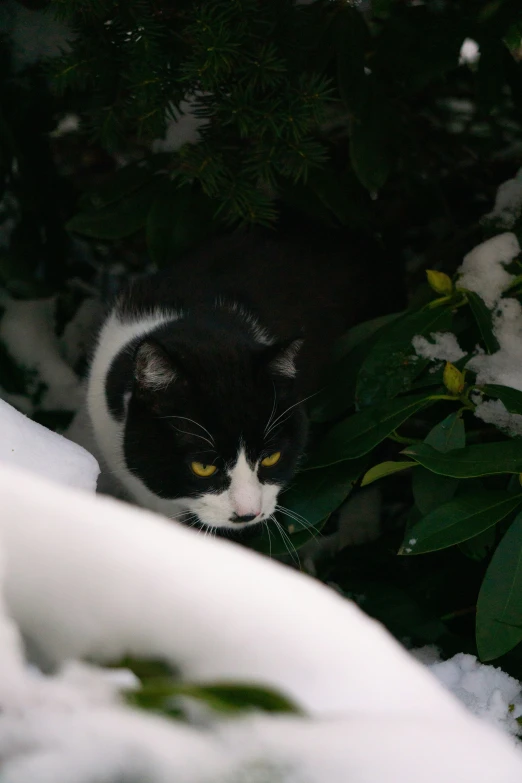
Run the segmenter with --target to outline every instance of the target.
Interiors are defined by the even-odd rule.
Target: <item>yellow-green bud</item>
[[[461,394],[464,388],[465,382],[464,376],[462,372],[450,362],[446,362],[443,374],[443,381],[445,386],[450,393],[454,395],[457,395]]]
[[[450,278],[447,274],[434,270],[430,269],[426,271],[428,283],[435,292],[441,295],[447,296],[452,294],[453,290],[453,285]]]

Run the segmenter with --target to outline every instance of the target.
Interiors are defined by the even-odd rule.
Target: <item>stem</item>
[[[451,301],[453,294],[451,294],[434,300],[426,305],[424,309],[430,310],[444,305]]]
[[[409,445],[415,445],[423,442],[419,439],[410,438],[400,435],[394,430],[394,431],[387,436],[389,438],[398,443]]]
[[[474,605],[469,607],[457,610],[444,615],[440,617],[440,621],[445,621],[450,620],[476,612],[476,606]]]

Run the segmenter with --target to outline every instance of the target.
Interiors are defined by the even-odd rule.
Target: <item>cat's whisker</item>
[[[202,425],[196,421],[190,418],[182,416],[176,415],[172,415],[164,418],[173,418],[182,419],[190,422],[194,424],[204,431],[210,440],[211,445],[215,445],[213,437],[211,433]]]
[[[201,439],[205,442],[209,444],[210,446],[214,447],[214,444],[207,438],[196,433],[187,432],[180,429],[174,425],[173,424],[173,428],[177,431],[182,434],[188,435],[190,437],[196,437]],[[169,417],[163,417],[166,418],[171,418]]]
[[[274,397],[273,404],[270,416],[264,431],[265,435],[273,419],[276,409],[277,402],[277,398],[275,384],[272,380],[272,382],[274,394]]]
[[[279,521],[274,518],[274,521],[284,543],[288,553],[295,565],[301,570],[301,564],[298,553],[293,544],[290,538]],[[295,553],[295,557],[291,550]]]
[[[284,506],[278,504],[275,509],[285,514],[291,518],[307,527],[309,526],[308,520],[302,515],[295,511]]]
[[[318,392],[316,392],[299,401],[290,406],[284,411],[273,421],[271,425],[266,432],[265,435],[268,435],[274,428],[283,416],[297,406],[302,404],[318,394]]]
[[[270,530],[268,522],[268,520],[264,519],[263,524],[266,529],[269,540],[269,558],[273,557],[272,556],[272,542]],[[270,515],[269,520],[271,520],[274,518]]]
[[[324,537],[321,531],[316,529],[313,525],[310,525],[306,519],[283,507],[277,505],[276,509],[278,512],[288,517],[301,526],[301,531],[306,530],[311,532],[311,536],[314,540],[318,538],[322,538]]]

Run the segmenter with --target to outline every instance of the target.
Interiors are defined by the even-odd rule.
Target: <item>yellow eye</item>
[[[265,467],[271,467],[278,463],[281,457],[281,452],[276,452],[266,457],[261,461],[261,465]]]
[[[217,470],[216,466],[208,464],[204,464],[199,462],[191,462],[191,468],[193,473],[199,477],[206,478],[212,476]]]

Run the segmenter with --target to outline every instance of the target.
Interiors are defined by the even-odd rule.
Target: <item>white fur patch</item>
[[[239,315],[250,331],[255,340],[260,344],[268,346],[273,344],[275,340],[268,332],[265,328],[260,325],[256,318],[241,305],[236,302],[228,302],[219,297],[215,301],[216,309],[221,309],[231,313]]]
[[[202,522],[211,527],[222,528],[239,529],[256,524],[268,518],[274,513],[278,496],[282,486],[274,484],[262,484],[259,480],[257,474],[259,463],[252,467],[247,461],[244,448],[240,447],[235,465],[228,470],[231,481],[227,489],[219,493],[209,493],[196,499],[187,498],[176,501],[180,504],[184,504],[186,509],[196,514]],[[243,516],[256,514],[256,518],[249,522],[233,522],[234,515]]]
[[[109,412],[105,391],[107,374],[114,358],[122,349],[136,338],[145,337],[158,327],[166,323],[178,320],[182,317],[181,313],[158,310],[138,320],[122,321],[115,312],[111,313],[100,333],[96,350],[90,369],[87,391],[87,405],[90,419],[103,462],[108,469],[139,504],[165,514],[172,516],[172,501],[168,507],[161,507],[165,502],[157,503],[160,499],[148,490],[140,480],[128,471],[123,456],[123,432],[125,424],[115,420]]]
[[[294,341],[285,349],[271,362],[270,366],[274,371],[283,376],[290,378],[295,377],[296,373],[295,359],[303,343],[303,339],[298,339]]]
[[[140,383],[148,389],[152,391],[160,391],[166,388],[176,378],[176,373],[168,363],[167,358],[162,356],[155,350],[154,346],[145,342],[138,350],[136,361],[136,371]]]

